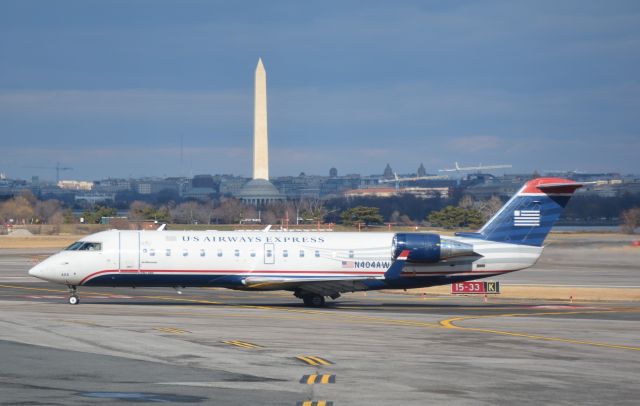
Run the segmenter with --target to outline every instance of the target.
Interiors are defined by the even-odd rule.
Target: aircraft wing
[[[350,276],[348,277],[337,277],[329,279],[325,278],[306,278],[302,280],[299,278],[280,278],[258,277],[247,277],[243,282],[249,289],[270,290],[291,290],[298,289],[312,293],[316,293],[325,296],[336,296],[344,292],[349,292],[366,290],[367,286],[363,281],[381,279],[369,276],[363,277],[356,277]]]
[[[347,276],[327,278],[328,277],[308,278],[289,278],[257,277],[246,277],[243,282],[247,288],[266,290],[278,290],[282,289],[291,290],[296,289],[325,296],[337,297],[340,293],[367,290],[368,287],[365,281],[392,279],[399,278],[410,251],[404,250],[397,258],[383,276],[378,277],[366,276]]]

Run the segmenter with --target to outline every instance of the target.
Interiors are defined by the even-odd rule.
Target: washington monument
[[[237,196],[241,198],[243,202],[259,207],[278,201],[284,200],[284,196],[280,195],[279,191],[269,181],[268,135],[267,112],[267,105],[266,72],[261,59],[259,58],[255,73],[254,127],[253,150],[253,178],[247,183],[243,187]]]
[[[253,163],[253,179],[260,179],[269,180],[268,142],[267,104],[266,81],[266,72],[260,57],[257,65],[255,73],[254,130]]]

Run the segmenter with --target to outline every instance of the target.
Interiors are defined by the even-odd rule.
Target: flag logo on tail
[[[514,210],[514,226],[527,227],[532,227],[540,225],[540,210]]]

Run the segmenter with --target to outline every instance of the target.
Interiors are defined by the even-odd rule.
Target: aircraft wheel
[[[75,305],[79,303],[79,297],[75,295],[71,295],[68,300],[70,305]]]
[[[325,304],[325,299],[323,296],[316,294],[310,294],[303,296],[303,299],[305,306],[310,307],[318,307],[316,308],[323,307]]]

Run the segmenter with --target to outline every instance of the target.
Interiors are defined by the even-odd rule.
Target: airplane
[[[460,232],[452,236],[418,232],[412,233],[373,232],[369,233],[333,232],[247,231],[177,231],[161,230],[149,231],[113,230],[96,233],[85,237],[36,265],[28,271],[29,275],[54,283],[67,285],[69,292],[68,303],[79,304],[78,286],[130,287],[220,287],[241,290],[288,290],[310,307],[323,307],[327,297],[337,299],[342,293],[384,289],[405,289],[443,285],[495,276],[524,269],[534,265],[542,253],[544,240],[574,192],[584,184],[561,178],[538,178],[529,181],[477,232]]]

